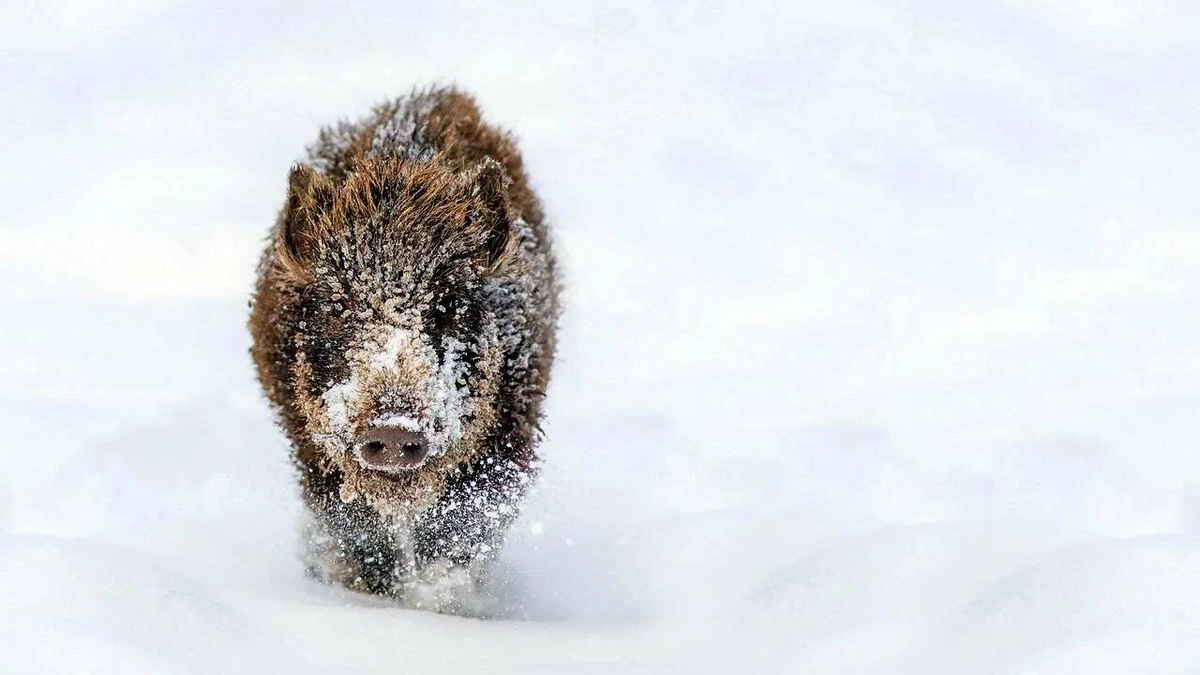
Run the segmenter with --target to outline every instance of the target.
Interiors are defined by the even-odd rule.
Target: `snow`
[[[420,423],[411,417],[399,415],[382,416],[372,420],[371,425],[379,427],[398,427],[409,431],[416,432],[420,432]]]
[[[1182,2],[868,2],[711,5],[381,5],[354,0],[335,9],[151,2],[99,13],[90,3],[19,3],[0,29],[0,111],[10,160],[0,167],[0,314],[0,476],[0,650],[3,672],[223,672],[608,673],[810,672],[1181,673],[1200,671],[1200,411],[1198,160],[1196,5]],[[298,558],[300,509],[285,445],[253,383],[244,308],[263,237],[283,198],[287,170],[323,122],[364,113],[371,104],[412,84],[451,78],[477,94],[490,118],[514,128],[554,225],[567,288],[559,362],[549,396],[544,473],[470,618],[407,610],[308,581]]]
[[[350,377],[345,381],[332,386],[322,394],[321,398],[324,404],[329,423],[330,429],[336,434],[348,435],[352,428],[351,415],[351,410],[361,395],[359,379],[356,372],[352,372]],[[332,441],[335,447],[344,447],[345,438],[335,437]]]

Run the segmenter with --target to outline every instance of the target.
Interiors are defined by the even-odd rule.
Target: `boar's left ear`
[[[468,215],[472,229],[477,227],[486,269],[493,272],[502,268],[509,255],[509,248],[512,242],[510,209],[508,203],[508,178],[499,162],[491,158],[487,158],[477,165],[470,181],[471,206]]]
[[[319,243],[322,239],[320,217],[331,207],[333,200],[333,186],[331,181],[306,164],[298,164],[291,170],[288,180],[288,196],[279,222],[276,243],[276,258],[282,270],[290,276],[300,279],[306,278],[310,267],[317,255]]]

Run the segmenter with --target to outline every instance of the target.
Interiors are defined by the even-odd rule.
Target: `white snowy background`
[[[1200,4],[1157,0],[785,2],[487,4],[4,0],[0,35],[0,672],[579,673],[1200,673],[1200,133]],[[545,481],[509,540],[495,597],[502,617],[484,620],[406,611],[305,580],[295,556],[297,504],[281,438],[251,377],[244,320],[255,259],[283,196],[286,172],[321,124],[357,114],[386,97],[430,81],[455,82],[477,94],[488,118],[515,130],[554,225],[569,287],[559,362],[550,398]]]

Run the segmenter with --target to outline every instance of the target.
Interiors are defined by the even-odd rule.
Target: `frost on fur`
[[[311,518],[309,538],[313,574],[355,589],[401,597],[435,570],[470,570],[493,555],[536,471],[541,403],[549,378],[558,312],[558,280],[540,205],[530,189],[512,138],[482,121],[473,100],[454,89],[429,89],[380,105],[365,118],[323,130],[304,163],[290,171],[286,200],[261,263],[250,322],[257,374],[292,444]],[[400,444],[414,455],[382,471]]]

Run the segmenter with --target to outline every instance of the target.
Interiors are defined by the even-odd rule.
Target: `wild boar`
[[[513,137],[483,121],[473,98],[453,88],[429,88],[383,103],[363,118],[322,129],[306,160],[290,169],[287,196],[260,263],[249,323],[257,375],[291,444],[310,518],[309,571],[352,589],[405,598],[407,588],[427,570],[468,570],[493,557],[537,470],[542,408],[555,350],[560,284],[542,209],[529,183]]]

